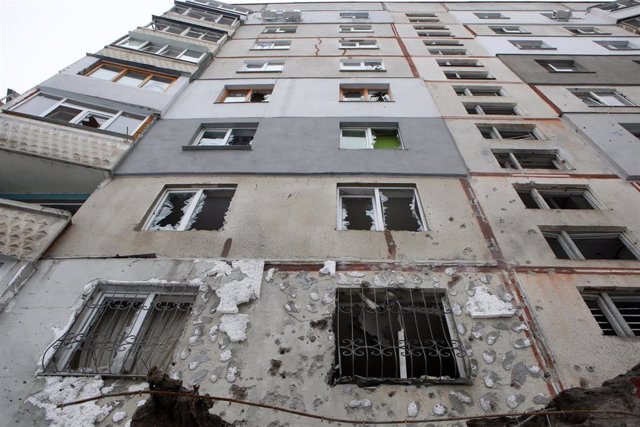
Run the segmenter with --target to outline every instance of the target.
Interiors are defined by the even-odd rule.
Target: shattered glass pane
[[[352,90],[343,90],[343,100],[346,101],[364,101],[363,90],[359,89],[354,89]]]
[[[180,224],[185,212],[188,207],[191,200],[195,195],[195,192],[169,192],[160,208],[156,213],[150,226],[149,225],[149,230],[176,230]]]
[[[54,120],[58,120],[66,122],[69,122],[81,112],[81,110],[63,105],[56,108],[53,111],[46,115],[46,117]]]
[[[424,231],[417,209],[415,195],[413,190],[380,190],[383,209],[383,214],[385,225],[385,229],[389,230],[406,231]]]
[[[374,102],[387,102],[391,101],[391,99],[387,91],[371,91],[371,89],[368,93],[368,100]]]
[[[231,134],[227,143],[227,145],[245,146],[250,144],[253,140],[256,129],[234,129]]]
[[[342,197],[343,215],[343,228],[350,230],[375,230],[374,202],[373,197],[367,196],[350,196],[348,197]]]
[[[231,202],[234,192],[233,190],[205,190],[202,199],[198,201],[196,208],[187,225],[186,230],[220,230],[223,226],[225,221],[225,217]]]
[[[255,103],[264,102],[268,102],[271,95],[271,91],[269,90],[257,91],[259,90],[254,90],[252,93],[251,97],[249,102]]]
[[[396,149],[401,148],[401,144],[399,136],[397,129],[372,129],[373,147],[375,149]]]

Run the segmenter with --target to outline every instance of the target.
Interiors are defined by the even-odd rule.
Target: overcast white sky
[[[22,93],[43,81],[82,57],[89,52],[93,53],[135,28],[150,23],[152,14],[161,14],[172,6],[174,0],[0,0],[0,99],[5,95],[7,87]],[[241,4],[267,2],[252,0],[236,0],[229,3]],[[273,3],[287,2],[287,0],[269,0]],[[349,4],[368,0],[351,0]]]

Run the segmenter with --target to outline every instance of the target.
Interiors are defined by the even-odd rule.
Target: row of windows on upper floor
[[[420,232],[428,229],[419,195],[414,185],[368,187],[350,184],[337,186],[337,230],[404,231]],[[142,223],[142,230],[154,231],[222,230],[235,190],[235,186],[222,186],[213,188],[168,188],[163,191],[151,213]],[[596,227],[589,230],[572,231],[572,227],[541,227],[545,239],[558,259],[580,259],[640,260],[640,253],[623,230],[613,232],[601,230]],[[563,210],[603,209],[587,186],[567,186],[527,184],[514,186],[526,208]]]
[[[148,116],[101,107],[74,100],[38,93],[11,107],[11,111],[46,118],[51,120],[124,134],[133,135],[141,128]],[[340,84],[339,99],[346,102],[392,102],[394,98],[389,84],[377,84],[368,85]],[[585,89],[575,88],[569,90],[589,107],[629,107],[638,105],[625,96],[613,89]],[[223,104],[254,103],[269,102],[274,86],[262,87],[256,88],[242,88],[226,87],[216,102]],[[478,127],[485,138],[502,139],[546,139],[535,126],[514,125],[507,127],[495,125],[490,127],[482,126]],[[520,115],[524,112],[516,104],[501,102],[462,102],[469,115]],[[459,97],[478,96],[489,96],[498,97],[505,96],[505,90],[499,86],[452,86],[453,90]],[[360,134],[362,139],[353,140],[354,147],[343,146],[342,148],[376,148],[372,134]],[[129,76],[121,71],[117,74],[128,80],[125,84],[145,85],[154,84],[150,77],[138,76]],[[620,123],[621,126],[636,137],[640,137],[640,123]],[[210,138],[212,142],[203,145],[228,145],[230,134],[223,138]],[[97,68],[103,75],[116,76],[117,70]],[[377,148],[402,148],[399,136],[392,146],[381,146]]]

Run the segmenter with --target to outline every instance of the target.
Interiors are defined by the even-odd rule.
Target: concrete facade
[[[590,3],[526,2],[309,3],[232,5],[210,0],[175,1],[175,7],[80,60],[3,107],[0,123],[0,194],[63,205],[88,195],[70,214],[32,204],[0,200],[0,324],[9,345],[0,346],[0,418],[14,424],[126,426],[150,402],[144,375],[154,366],[202,393],[235,400],[231,403],[216,402],[209,411],[230,424],[250,426],[337,425],[335,421],[308,418],[337,417],[364,425],[374,422],[454,425],[479,416],[540,410],[567,387],[594,387],[636,365],[640,332],[627,311],[640,309],[640,142],[633,133],[640,122],[639,37],[617,23],[630,12],[610,13]],[[95,108],[66,118],[21,103],[36,93],[60,97]],[[130,138],[101,128],[99,109],[146,116],[145,124]],[[118,83],[130,70],[169,77],[171,84],[158,90]],[[385,68],[344,71],[343,61],[381,61]],[[54,405],[100,394],[132,392],[62,409]],[[375,48],[340,48],[342,40],[376,40]],[[540,41],[553,49],[518,49],[511,40]],[[544,61],[575,65],[577,72],[550,72]],[[124,70],[101,79],[91,71],[103,64]],[[629,49],[607,49],[596,41],[630,42]],[[344,149],[341,144],[350,137],[373,148]],[[518,26],[527,34],[499,33],[492,28]],[[557,10],[572,10],[568,21],[548,17]],[[575,34],[573,27],[597,27],[598,34]],[[626,106],[594,105],[604,90],[603,103],[617,99]],[[274,61],[284,67],[248,68],[261,61]],[[593,94],[595,102],[576,96],[576,89]],[[251,91],[271,91],[267,99],[251,97]],[[397,130],[398,140],[375,129]],[[123,47],[127,36],[141,41]],[[247,406],[244,401],[281,409]]]

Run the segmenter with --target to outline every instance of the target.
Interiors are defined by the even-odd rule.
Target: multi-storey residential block
[[[597,385],[636,366],[639,347],[640,271],[640,38],[636,31],[640,5],[636,0],[607,3],[466,3],[408,2],[253,4],[236,6],[208,0],[176,1],[174,7],[2,106],[0,134],[0,322],[8,344],[0,347],[3,387],[0,393],[0,415],[14,423],[73,425],[178,424],[183,414],[147,393],[146,375],[156,369],[182,381],[185,387],[235,402],[191,407],[200,416],[207,411],[234,425],[321,425],[330,422],[441,422],[542,409],[564,389]],[[63,408],[55,406],[108,393],[132,392]]]

